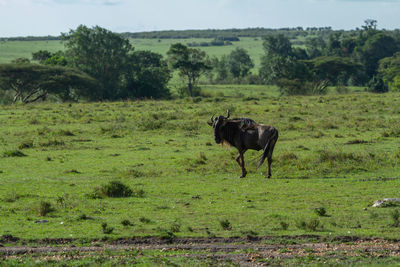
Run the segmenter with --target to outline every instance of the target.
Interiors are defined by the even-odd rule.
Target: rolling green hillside
[[[31,58],[33,52],[36,52],[40,50],[47,50],[51,52],[55,52],[59,50],[63,50],[64,46],[61,41],[54,40],[50,41],[0,41],[0,63],[6,63],[10,62],[14,59],[22,57]],[[241,42],[233,42],[234,45],[217,47],[198,47],[203,50],[210,56],[214,56],[219,57],[223,55],[228,54],[236,47],[240,47],[246,49],[257,66],[260,62],[260,58],[263,53],[262,46],[262,38],[248,38],[241,38]],[[136,50],[148,50],[159,53],[165,56],[171,44],[179,42],[185,44],[195,42],[203,42],[201,41],[209,42],[214,39],[164,39],[160,40],[156,39],[130,39],[132,44]]]

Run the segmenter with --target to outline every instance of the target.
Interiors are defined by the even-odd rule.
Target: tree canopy
[[[0,64],[0,89],[7,91],[13,91],[14,95],[13,102],[22,101],[20,102],[27,103],[34,102],[40,100],[44,100],[50,93],[58,96],[63,100],[70,100],[79,95],[88,95],[90,91],[94,91],[98,85],[97,81],[88,75],[84,73],[74,69],[57,66],[53,66],[33,64]]]
[[[189,48],[181,43],[176,43],[171,46],[167,53],[169,62],[172,68],[179,71],[179,75],[186,78],[188,87],[187,86],[189,96],[194,96],[194,90],[193,90],[197,83],[200,76],[204,74],[207,70],[212,69],[208,58],[205,52],[201,50],[193,48]]]

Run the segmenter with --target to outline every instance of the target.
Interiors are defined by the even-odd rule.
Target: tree
[[[168,82],[171,78],[171,74],[167,64],[160,54],[155,53],[148,51],[137,51],[132,54],[130,60],[131,64],[128,72],[126,75],[127,84],[125,92],[120,96],[123,98],[161,98],[169,96],[169,90],[167,87]]]
[[[99,99],[116,99],[122,89],[123,83],[122,77],[128,67],[130,55],[133,49],[128,40],[123,38],[119,35],[98,26],[91,28],[81,25],[76,30],[72,30],[67,34],[62,34],[62,39],[65,43],[67,56],[70,61],[71,66],[76,68],[88,74],[100,82],[102,91],[99,95]]]
[[[326,54],[329,56],[341,56],[341,43],[340,39],[341,37],[341,33],[334,33],[330,35],[329,38],[326,50]]]
[[[367,86],[367,90],[371,92],[380,93],[384,93],[389,91],[389,89],[387,85],[386,85],[381,77],[377,76],[373,76],[371,80],[368,82]]]
[[[395,53],[392,57],[388,57],[380,60],[379,63],[378,74],[389,88],[390,90],[399,91],[400,89],[400,52]]]
[[[89,95],[87,92],[98,86],[97,82],[85,73],[72,69],[56,66],[51,66],[32,64],[0,64],[0,88],[5,91],[9,90],[14,92],[14,96],[13,103],[20,101],[24,103],[29,103],[45,99],[49,93],[59,96],[61,99],[66,100],[72,99],[76,96],[81,95]]]
[[[193,90],[197,83],[199,78],[208,70],[211,69],[211,65],[205,52],[198,49],[190,48],[180,43],[176,43],[171,46],[167,53],[169,62],[172,68],[179,71],[179,75],[187,79],[188,91],[189,96],[194,97],[194,92]]]
[[[216,57],[214,57],[211,61],[212,66],[216,73],[216,81],[219,82],[227,81],[229,77],[230,72],[229,74],[228,60],[228,56],[226,55],[224,55],[219,58],[219,59]]]
[[[274,57],[278,56],[283,58],[292,56],[293,55],[293,51],[292,46],[289,39],[282,34],[277,34],[279,35],[270,35],[266,37],[265,38],[263,44],[264,51],[266,57]]]
[[[322,81],[326,80],[333,85],[337,85],[339,77],[344,80],[348,80],[352,76],[357,76],[361,65],[356,63],[349,58],[334,56],[323,56],[310,60],[304,61],[308,66],[311,71],[314,81]]]
[[[63,51],[59,51],[54,53],[52,53],[46,50],[39,50],[39,51],[32,53],[32,60],[37,61],[41,64],[53,65],[66,66],[67,64],[68,63]]]
[[[399,47],[395,39],[383,32],[380,32],[368,38],[364,45],[358,50],[358,57],[360,61],[365,67],[365,72],[367,77],[371,78],[376,75],[379,65],[379,60],[380,60],[386,57],[390,57],[397,51]]]
[[[323,55],[323,52],[326,48],[326,44],[322,37],[316,37],[312,38],[306,39],[306,48],[307,54],[309,58],[313,58],[318,57]]]
[[[38,61],[38,62],[42,63],[48,59],[48,58],[52,57],[53,54],[47,50],[39,50],[39,51],[32,53],[32,58],[34,61]]]
[[[229,70],[233,77],[236,78],[242,78],[248,75],[250,71],[254,66],[254,64],[246,50],[238,47],[229,54],[227,63],[228,63]]]

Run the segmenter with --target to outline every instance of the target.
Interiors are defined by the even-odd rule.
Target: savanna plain
[[[184,99],[85,103],[45,103],[0,105],[0,266],[27,266],[59,265],[72,266],[105,265],[177,266],[244,265],[399,265],[400,205],[394,202],[379,208],[371,207],[375,200],[399,197],[400,173],[400,95],[396,93],[374,94],[365,92],[363,88],[350,88],[343,94],[331,88],[325,96],[280,96],[277,87],[254,85],[202,85],[202,96]],[[212,114],[225,115],[228,109],[234,117],[249,117],[260,123],[272,125],[279,130],[279,138],[274,151],[271,178],[265,179],[267,164],[255,169],[261,152],[247,151],[245,157],[248,174],[243,180],[239,178],[241,171],[235,160],[237,149],[215,145],[212,129],[207,123]],[[0,43],[2,51],[0,62],[7,62],[18,56],[27,56],[40,49],[55,51],[62,49],[59,41],[36,42]],[[261,40],[244,38],[230,48],[205,48],[210,55],[219,55],[237,44],[249,50],[253,58],[259,58]],[[136,48],[145,47],[165,54],[172,41],[142,40],[131,40]]]
[[[108,247],[100,252],[80,251],[61,251],[19,256],[6,254],[7,247],[44,244],[57,247],[64,243],[75,246],[101,247],[102,245],[155,238],[152,242],[171,243],[175,240],[224,242],[223,240],[239,244],[251,239],[261,246],[271,243],[277,244],[281,254],[291,249],[286,247],[302,243],[326,242],[333,245],[342,240],[351,243],[379,238],[376,242],[391,242],[398,239],[399,214],[398,207],[372,208],[373,202],[379,199],[398,196],[400,152],[399,147],[399,94],[374,94],[357,92],[341,95],[278,97],[274,87],[244,86],[234,89],[226,87],[205,87],[210,97],[157,101],[150,100],[103,103],[38,104],[2,106],[0,116],[1,163],[0,167],[1,199],[0,219],[4,264],[40,264],[44,263],[83,264],[97,263],[114,264],[237,264],[234,254],[247,255],[255,262],[272,263],[308,263],[335,262],[342,257],[353,263],[374,263],[375,258],[365,257],[362,250],[346,255],[339,251],[329,255],[315,256],[315,248],[305,248],[298,256],[279,259],[265,257],[248,247],[231,251],[224,257],[211,256],[203,250],[188,253],[185,249],[114,250]],[[212,129],[207,123],[213,113],[224,114],[228,108],[233,116],[249,116],[258,122],[273,125],[280,130],[280,136],[274,154],[272,179],[265,179],[266,166],[255,169],[260,152],[250,151],[245,154],[249,175],[240,180],[240,169],[234,159],[236,155],[235,149],[223,148],[214,143]],[[389,263],[398,263],[398,258],[390,253],[383,258]]]

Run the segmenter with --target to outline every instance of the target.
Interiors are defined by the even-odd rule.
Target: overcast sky
[[[0,37],[58,35],[62,32],[67,32],[82,24],[90,27],[97,25],[116,32],[134,32],[159,30],[208,29],[220,29],[258,27],[272,28],[293,27],[321,27],[330,26],[334,29],[354,29],[363,25],[365,19],[374,19],[378,21],[378,28],[394,29],[400,27],[400,0],[0,0]]]

